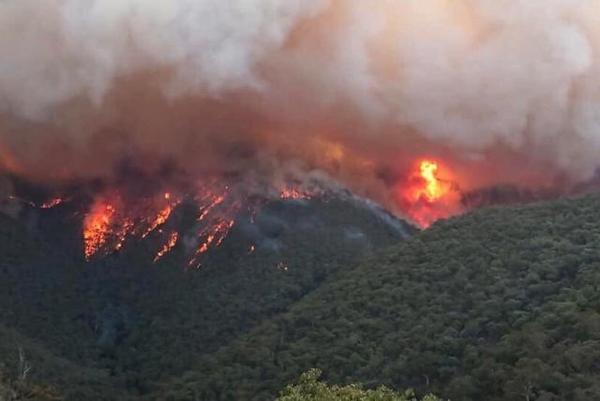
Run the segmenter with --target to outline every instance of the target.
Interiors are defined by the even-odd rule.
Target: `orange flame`
[[[163,233],[163,229],[176,207],[182,202],[181,198],[169,192],[161,193],[158,197],[154,196],[131,199],[122,198],[119,192],[112,190],[95,200],[84,219],[83,230],[85,256],[88,260],[98,253],[107,254],[121,249],[129,238],[145,239],[153,232]],[[252,222],[261,200],[252,200],[246,195],[246,203],[233,193],[229,186],[223,185],[217,181],[208,180],[199,183],[197,195],[194,199],[198,206],[196,239],[197,243],[196,250],[190,255],[189,266],[199,266],[201,257],[211,249],[221,245],[236,223],[235,218],[243,210],[248,213]],[[280,199],[309,199],[314,193],[299,189],[293,185],[280,190]],[[153,259],[157,261],[173,249],[181,235],[173,230]],[[254,252],[256,248],[253,244],[248,253]]]
[[[157,228],[165,223],[169,218],[172,213],[173,209],[179,204],[178,200],[177,202],[171,203],[167,205],[161,210],[158,213],[151,222],[149,226],[146,230],[142,236],[142,238],[145,238]],[[171,198],[166,198],[164,199],[168,200]]]
[[[401,185],[400,190],[400,202],[403,208],[411,219],[423,228],[427,228],[434,222],[439,219],[448,217],[459,212],[460,210],[458,193],[450,171],[446,168],[443,170],[444,178],[441,178],[442,169],[441,164],[437,161],[429,159],[423,159],[417,162],[415,170],[409,177],[408,182]]]
[[[174,248],[178,241],[179,236],[178,232],[174,231],[170,233],[170,235],[167,242],[165,243],[161,249],[156,255],[153,261],[156,263],[159,260],[165,255],[171,251]]]
[[[438,162],[427,160],[422,160],[419,166],[420,175],[426,183],[425,187],[420,191],[419,196],[425,196],[429,202],[434,202],[447,194],[450,189],[449,187],[445,185],[439,180],[437,175],[439,167]]]
[[[111,229],[111,225],[113,221],[116,211],[115,207],[106,201],[102,200],[97,200],[92,207],[90,213],[87,214],[84,220],[83,239],[84,237],[84,251],[86,259],[90,259],[95,254],[106,244]]]
[[[223,195],[211,195],[210,197],[211,199],[209,204],[203,208],[203,209],[199,217],[198,216],[198,221],[201,221],[205,219],[210,213],[210,212],[225,201],[225,196]]]
[[[54,198],[44,203],[39,206],[42,209],[50,209],[55,207],[63,203],[65,201],[61,198]]]
[[[166,222],[176,206],[180,203],[180,199],[174,199],[169,192],[159,198],[146,198],[124,205],[119,195],[113,192],[108,195],[96,199],[84,219],[83,230],[85,256],[88,260],[97,253],[107,253],[120,250],[129,237],[145,238]]]
[[[209,250],[213,246],[220,246],[235,223],[235,220],[222,220],[221,218],[217,218],[217,220],[214,224],[207,227],[198,234],[201,239],[201,242],[193,257],[189,263],[189,267],[198,264],[198,258]]]
[[[285,200],[301,200],[310,199],[311,195],[307,192],[305,192],[293,187],[289,187],[283,189],[280,194],[280,199]]]

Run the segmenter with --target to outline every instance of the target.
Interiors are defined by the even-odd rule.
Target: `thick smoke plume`
[[[259,188],[265,182],[308,179],[333,180],[402,213],[401,192],[419,158],[441,159],[462,192],[502,182],[529,186],[567,186],[590,179],[595,174],[600,145],[600,0],[241,0],[3,0],[0,4],[0,168],[7,172],[48,183],[90,179],[116,180],[124,163],[151,174],[168,169],[193,177],[237,177]]]

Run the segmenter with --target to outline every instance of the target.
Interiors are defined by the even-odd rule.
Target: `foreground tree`
[[[385,387],[381,387],[375,390],[365,390],[359,385],[353,384],[346,386],[330,386],[319,380],[321,375],[321,371],[317,369],[313,369],[301,375],[297,383],[286,387],[281,393],[277,401],[419,401],[412,391],[408,391],[403,394],[400,394]],[[441,401],[440,399],[432,395],[427,395],[420,401]]]

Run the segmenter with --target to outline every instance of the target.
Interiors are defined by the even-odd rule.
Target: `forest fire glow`
[[[95,202],[90,211],[86,216],[84,220],[83,236],[84,244],[84,251],[86,259],[90,259],[94,255],[106,244],[108,235],[111,229],[111,225],[116,212],[115,208],[110,204],[102,200],[100,200]]]
[[[413,171],[405,182],[399,186],[399,202],[402,208],[413,221],[423,228],[427,228],[435,221],[455,214],[460,212],[459,197],[457,186],[451,172],[446,168],[442,169],[442,164],[438,161],[430,159],[422,159],[417,162]]]
[[[309,199],[313,196],[310,193],[306,192],[294,187],[289,187],[283,189],[280,194],[280,198],[283,200],[289,199],[287,200],[300,200]]]
[[[40,205],[40,208],[43,209],[51,209],[62,204],[64,201],[64,199],[60,198],[54,198]]]
[[[250,196],[247,188],[233,188],[216,180],[208,180],[200,183],[189,192],[196,194],[182,197],[171,192],[159,192],[155,195],[137,196],[127,195],[127,189],[110,188],[97,195],[88,210],[83,221],[83,238],[85,259],[90,260],[97,256],[105,256],[113,252],[121,250],[129,240],[139,241],[144,240],[160,243],[152,261],[157,262],[172,250],[184,233],[173,229],[173,224],[169,222],[178,206],[183,203],[196,208],[195,223],[185,234],[187,238],[195,238],[195,245],[189,255],[188,267],[201,267],[202,257],[212,249],[220,246],[228,236],[240,215],[245,213],[253,223],[253,217],[268,200],[307,199],[311,197],[310,193],[291,186],[284,186],[277,191],[280,197],[264,198]],[[252,246],[251,253],[256,248]]]
[[[420,163],[419,168],[421,177],[425,180],[426,184],[424,188],[424,192],[422,195],[426,197],[431,203],[443,196],[447,192],[445,187],[443,188],[437,176],[439,166],[435,161],[425,160]]]
[[[154,219],[146,231],[142,236],[142,238],[145,238],[157,228],[166,222],[170,216],[175,206],[177,206],[178,202],[175,204],[169,204],[162,209]],[[165,197],[166,200],[169,200],[170,198]]]
[[[199,234],[201,242],[192,258],[190,260],[188,264],[190,267],[199,266],[199,258],[204,254],[212,247],[216,247],[220,246],[235,224],[235,220],[225,220],[217,217],[218,221],[214,224],[203,229]]]
[[[185,196],[199,208],[191,223],[196,239],[189,249],[205,252],[225,237],[237,212],[252,213],[254,198],[305,199],[312,197],[312,182],[323,182],[373,202],[423,227],[480,203],[461,203],[457,182],[470,193],[508,184],[534,191],[547,186],[557,195],[597,185],[600,145],[598,140],[600,37],[595,1],[333,1],[243,1],[251,16],[238,23],[240,11],[235,2],[217,0],[154,2],[142,8],[139,1],[100,2],[54,1],[10,0],[0,3],[0,20],[24,29],[7,29],[0,37],[6,67],[0,69],[0,194],[11,195],[25,181],[44,184],[53,196],[66,188],[103,188],[114,183],[123,186],[122,199],[98,194],[109,203],[95,202],[85,218],[84,240],[86,258],[120,249],[131,238],[165,243],[169,230],[158,232],[170,219],[181,187],[202,182],[205,189],[186,187]],[[10,214],[20,205],[39,207],[37,193],[33,203],[10,198]],[[152,178],[150,183],[132,182],[143,175]],[[41,208],[51,208],[61,203],[57,198]],[[173,187],[156,188],[158,182],[169,182]],[[251,187],[240,191],[237,182]]]
[[[121,197],[110,191],[109,195],[97,197],[83,220],[83,236],[85,257],[89,260],[97,254],[107,254],[111,252],[120,250],[130,237],[145,238],[166,223],[175,207],[180,203],[180,199],[175,199],[171,196],[164,196],[156,200],[152,198],[139,200],[131,204],[125,204]]]
[[[159,252],[158,252],[153,260],[155,263],[172,250],[178,242],[179,234],[177,231],[173,231],[169,236],[168,240],[163,246]]]

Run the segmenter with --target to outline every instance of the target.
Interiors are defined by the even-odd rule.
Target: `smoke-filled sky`
[[[234,174],[279,180],[307,176],[330,177],[345,186],[393,207],[395,191],[419,157],[439,159],[462,189],[505,182],[543,186],[584,181],[595,175],[600,149],[600,0],[65,0],[1,0],[0,9],[0,168],[42,181],[111,177],[124,159],[151,173],[168,163],[192,176]]]

